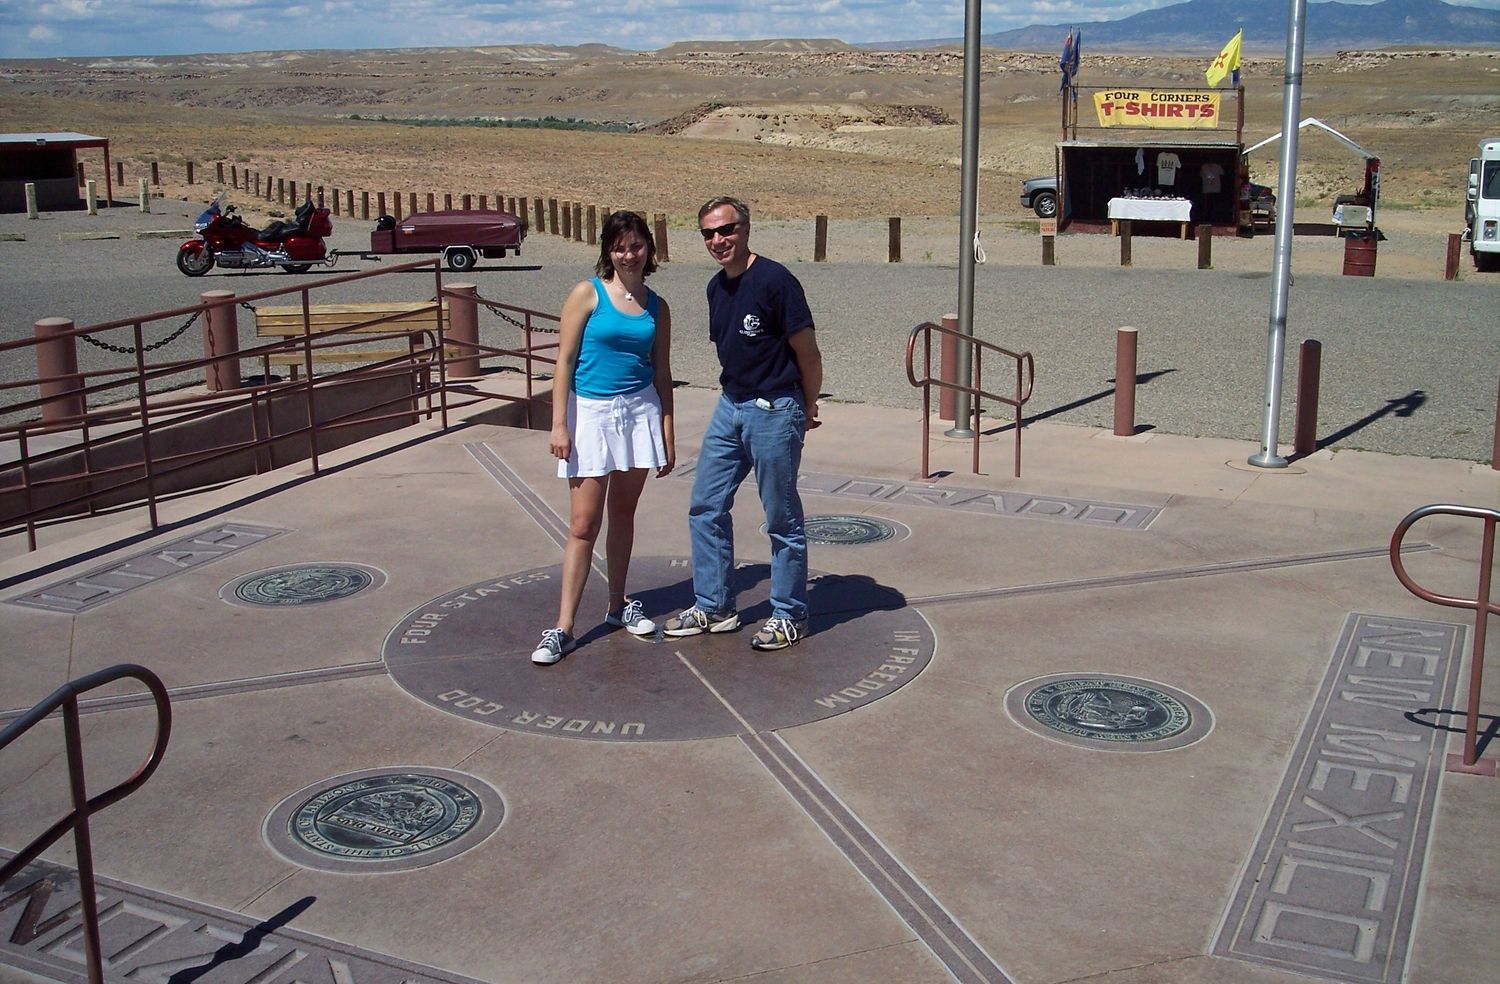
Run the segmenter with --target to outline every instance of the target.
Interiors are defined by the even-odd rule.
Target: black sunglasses
[[[709,228],[700,228],[700,233],[704,241],[710,240],[716,235],[727,237],[734,232],[740,223],[737,219],[736,221],[715,227]]]

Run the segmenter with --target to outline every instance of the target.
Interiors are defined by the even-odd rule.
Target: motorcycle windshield
[[[201,213],[195,222],[195,231],[200,233],[204,231],[212,221],[218,214],[217,204],[215,203]]]

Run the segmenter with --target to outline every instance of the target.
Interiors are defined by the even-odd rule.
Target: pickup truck
[[[1058,210],[1057,180],[1055,176],[1043,176],[1023,180],[1020,199],[1022,206],[1033,210],[1039,218],[1056,218]]]
[[[525,220],[511,213],[496,211],[449,210],[412,214],[400,220],[388,215],[380,215],[371,234],[370,254],[441,253],[449,270],[465,271],[474,268],[478,257],[501,258],[512,252],[518,255],[527,233]]]

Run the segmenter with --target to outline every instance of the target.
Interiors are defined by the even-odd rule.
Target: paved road
[[[1255,440],[1260,437],[1271,282],[1268,272],[1197,271],[1186,258],[1182,269],[985,264],[976,273],[976,331],[983,339],[1034,355],[1038,375],[1028,417],[1110,427],[1115,330],[1125,324],[1140,330],[1138,423],[1167,432]],[[1500,285],[1299,273],[1291,295],[1282,441],[1291,442],[1296,346],[1310,336],[1324,345],[1319,439],[1334,447],[1488,461],[1491,453],[1500,352]],[[215,271],[201,279],[185,279],[173,266],[177,239],[133,239],[133,230],[184,228],[189,205],[162,202],[153,216],[122,208],[104,220],[59,212],[30,223],[21,216],[0,216],[0,233],[21,231],[26,242],[0,242],[0,338],[26,337],[37,318],[60,314],[85,325],[188,304],[210,288],[249,292],[312,282],[321,274]],[[916,408],[917,393],[906,382],[902,361],[909,328],[957,307],[957,267],[929,262],[815,264],[789,262],[806,285],[828,364],[826,388],[832,399]],[[529,241],[523,258],[488,262],[464,277],[489,298],[552,312],[592,263],[592,249],[541,235]],[[674,376],[693,385],[713,386],[718,372],[701,332],[706,313],[702,287],[712,267],[683,231],[673,231],[680,259],[660,270],[651,283],[672,302],[679,334],[674,345]],[[424,274],[382,278],[323,292],[324,301],[429,297],[431,284]],[[61,243],[60,234],[106,223],[124,239]],[[480,318],[484,341],[514,346],[515,332],[487,313]],[[369,223],[336,222],[334,245],[357,250]],[[166,357],[192,358],[202,353],[195,328],[160,351]],[[756,241],[768,255],[794,257],[767,226]],[[24,378],[33,368],[13,358],[0,365],[0,379]],[[86,347],[79,355],[85,366],[101,366],[116,358]],[[168,334],[181,320],[148,328],[148,340]],[[339,266],[339,272],[372,266],[355,261]]]

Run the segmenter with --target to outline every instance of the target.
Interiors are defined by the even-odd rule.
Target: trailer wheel
[[[446,260],[448,268],[452,271],[461,272],[470,270],[476,265],[476,257],[474,251],[468,248],[454,248],[447,251]]]

